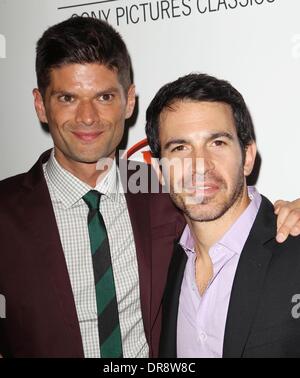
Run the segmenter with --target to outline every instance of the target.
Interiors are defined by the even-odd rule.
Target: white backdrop
[[[253,116],[262,163],[258,184],[259,190],[273,199],[281,197],[292,199],[300,196],[299,151],[300,130],[299,99],[300,77],[300,0],[158,0],[150,1],[128,0],[104,0],[95,2],[88,0],[0,0],[0,108],[1,112],[0,163],[0,179],[28,170],[42,152],[52,145],[50,136],[42,130],[34,112],[31,90],[36,84],[34,66],[36,41],[47,27],[75,14],[105,18],[119,30],[126,42],[132,57],[135,81],[139,98],[139,111],[136,123],[129,130],[128,148],[144,137],[144,113],[149,102],[160,86],[184,74],[194,71],[205,72],[230,81],[243,94]]]

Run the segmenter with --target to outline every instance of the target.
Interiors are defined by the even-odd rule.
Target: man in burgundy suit
[[[104,355],[109,338],[112,358],[117,347],[123,357],[140,357],[157,356],[161,317],[161,301],[174,242],[179,236],[184,226],[183,219],[166,194],[136,193],[126,192],[128,179],[123,177],[115,162],[116,150],[123,135],[125,119],[131,116],[135,103],[135,89],[132,83],[130,59],[125,45],[118,33],[107,24],[98,20],[78,17],[63,22],[48,29],[38,43],[36,65],[38,88],[33,91],[36,111],[40,121],[48,125],[54,144],[54,149],[43,153],[32,169],[28,172],[0,182],[0,294],[6,298],[6,319],[0,319],[0,354],[5,357],[99,357]],[[95,234],[93,228],[104,233],[105,246],[101,245],[108,257],[106,271],[102,272],[94,258],[93,250]],[[279,220],[282,225],[278,234],[296,233],[294,227],[300,218],[297,212],[290,212],[289,204],[284,204]],[[109,324],[102,321],[110,313],[115,325],[114,331],[119,332],[121,340],[108,333]],[[102,158],[110,158],[112,163],[109,169],[98,170],[97,163]],[[95,208],[88,202],[87,195],[97,193],[100,199]],[[108,270],[110,275],[108,288],[101,291],[98,286],[106,280]],[[108,291],[114,295],[108,298]]]

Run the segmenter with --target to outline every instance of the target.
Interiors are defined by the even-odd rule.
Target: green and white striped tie
[[[99,209],[101,194],[94,190],[90,190],[83,198],[89,208],[88,219],[88,226],[91,248],[96,291],[99,336],[101,358],[119,358],[123,357],[121,333],[120,329],[118,309],[114,279],[112,267],[109,242],[107,232],[104,221]]]

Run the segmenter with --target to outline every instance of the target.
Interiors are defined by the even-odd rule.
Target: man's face
[[[56,158],[64,168],[72,170],[75,165],[96,163],[100,158],[107,157],[113,158],[117,147],[123,135],[125,119],[129,118],[134,110],[135,94],[133,85],[126,94],[119,81],[117,72],[99,64],[70,64],[58,68],[52,69],[50,73],[50,83],[46,90],[44,102],[37,88],[34,91],[35,105],[38,116],[41,122],[48,123],[50,132],[54,142]]]
[[[170,187],[170,194],[173,201],[190,219],[198,221],[211,221],[219,218],[235,205],[239,203],[246,194],[246,183],[245,176],[250,174],[254,163],[256,150],[254,144],[247,148],[245,161],[243,165],[243,157],[236,130],[232,111],[229,105],[223,103],[178,101],[170,109],[166,109],[161,113],[159,134],[163,164],[163,172],[170,172],[164,175]],[[174,169],[168,169],[170,164],[175,161]]]

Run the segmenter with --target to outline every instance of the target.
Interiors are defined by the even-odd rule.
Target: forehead
[[[177,101],[172,104],[170,108],[165,108],[160,115],[160,132],[163,133],[175,133],[173,132],[184,134],[192,132],[228,131],[226,132],[236,133],[235,123],[231,107],[228,104],[220,102],[194,101]]]
[[[93,87],[100,86],[104,87],[109,86],[121,86],[118,75],[117,70],[108,68],[104,65],[95,63],[87,63],[85,64],[66,64],[60,67],[56,67],[51,69],[49,74],[50,80],[50,86],[71,86],[80,88],[85,87]]]

